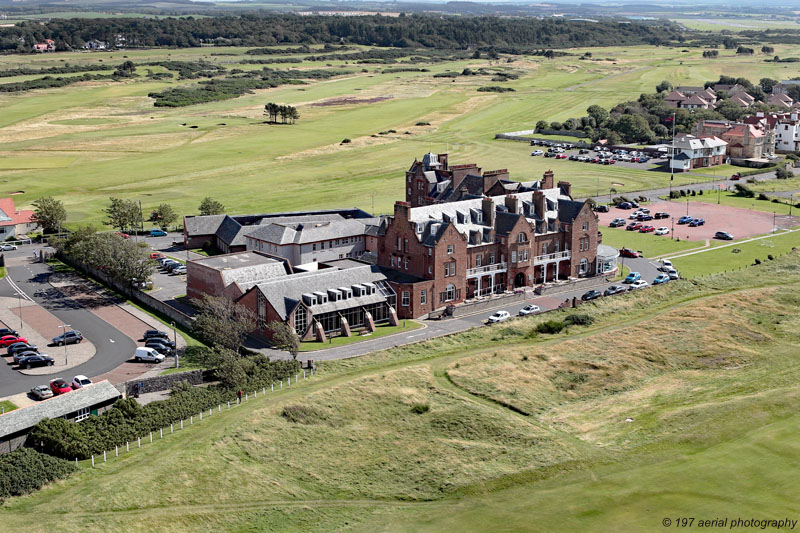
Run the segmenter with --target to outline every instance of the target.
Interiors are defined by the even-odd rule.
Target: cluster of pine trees
[[[299,113],[295,107],[287,105],[272,103],[267,103],[265,107],[264,115],[269,117],[268,120],[272,123],[277,123],[279,115],[283,124],[287,123],[294,124],[296,120],[300,117]]]

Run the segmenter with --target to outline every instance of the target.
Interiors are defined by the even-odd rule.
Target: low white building
[[[728,143],[714,136],[698,137],[691,135],[683,135],[673,140],[673,145],[670,149],[670,166],[672,170],[687,171],[696,168],[708,167],[721,164],[725,162]]]

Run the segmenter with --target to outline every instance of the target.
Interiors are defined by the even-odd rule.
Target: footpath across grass
[[[301,352],[307,352],[337,347],[373,339],[403,332],[411,331],[422,327],[422,324],[413,320],[402,320],[398,326],[393,326],[385,325],[377,327],[375,332],[365,335],[361,335],[355,334],[349,337],[338,336],[330,339],[324,343],[313,341],[301,342],[300,349]]]

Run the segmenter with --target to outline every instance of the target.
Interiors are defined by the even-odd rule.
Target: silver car
[[[53,396],[53,392],[48,386],[44,385],[40,385],[35,387],[30,390],[30,393],[35,399],[42,400],[54,397]]]

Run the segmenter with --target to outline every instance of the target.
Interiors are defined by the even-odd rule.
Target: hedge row
[[[0,500],[13,496],[17,496],[36,491],[49,482],[66,477],[76,470],[75,465],[69,461],[49,456],[28,448],[20,448],[10,453],[0,456]]]

